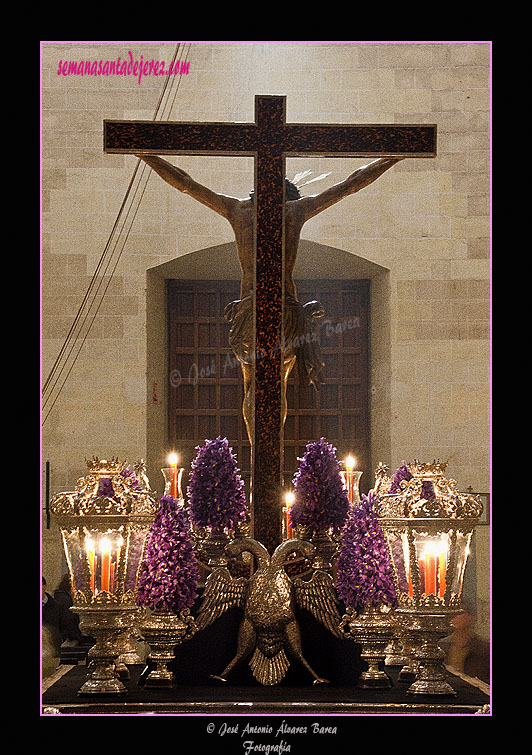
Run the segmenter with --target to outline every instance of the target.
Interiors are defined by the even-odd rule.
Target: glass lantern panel
[[[394,532],[387,529],[386,534],[394,565],[396,574],[396,587],[400,593],[408,593],[408,547],[406,535],[399,532]]]
[[[472,534],[471,532],[456,532],[456,560],[454,574],[452,575],[451,588],[452,594],[458,598],[460,597],[462,590],[464,574],[470,550],[470,545]]]
[[[416,558],[420,581],[420,593],[425,596],[432,595],[443,599],[446,589],[447,583],[447,572],[449,561],[450,539],[448,533],[438,533],[437,535],[415,532],[415,542]]]
[[[128,557],[124,585],[124,591],[133,591],[136,589],[137,577],[143,554],[146,541],[150,526],[146,525],[131,525],[128,534]]]
[[[99,529],[83,527],[83,533],[82,552],[87,561],[90,573],[90,589],[94,596],[103,591],[111,593],[116,593],[118,586],[118,576],[121,559],[125,557],[124,548],[123,525],[117,528]]]
[[[82,568],[82,560],[84,557],[84,553],[80,536],[79,527],[71,529],[62,529],[62,534],[64,545],[64,551],[67,559],[70,575],[73,582],[73,587],[75,591],[87,592],[88,587],[86,576],[86,572]]]

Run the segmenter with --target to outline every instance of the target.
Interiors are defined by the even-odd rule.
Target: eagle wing
[[[198,630],[205,629],[228,610],[234,607],[244,607],[244,599],[248,581],[245,577],[233,578],[226,567],[220,567],[212,572],[207,579],[196,623]]]
[[[346,639],[340,628],[341,619],[332,577],[324,571],[316,570],[310,580],[304,580],[298,577],[293,581],[295,598],[299,606],[309,611],[336,637],[340,639]]]

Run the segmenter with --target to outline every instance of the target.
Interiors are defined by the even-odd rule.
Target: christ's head
[[[289,180],[285,178],[285,201],[299,200],[302,196],[298,187],[293,183]],[[249,195],[252,200],[254,196],[254,190],[252,190]]]

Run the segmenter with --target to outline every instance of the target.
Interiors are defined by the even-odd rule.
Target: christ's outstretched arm
[[[369,185],[382,175],[386,171],[403,158],[380,158],[364,166],[357,169],[343,181],[325,190],[317,195],[305,197],[297,201],[298,214],[301,222],[304,222],[351,194],[355,193]]]
[[[170,185],[182,192],[191,196],[228,220],[239,203],[238,199],[217,193],[193,180],[190,175],[180,168],[157,156],[140,154],[136,155],[153,169],[164,180]]]

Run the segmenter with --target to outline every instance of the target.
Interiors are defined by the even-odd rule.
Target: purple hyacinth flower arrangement
[[[360,505],[353,510],[349,520],[344,529],[342,543],[337,564],[336,588],[339,596],[346,605],[360,612],[371,607],[378,608],[383,605],[392,606],[397,605],[397,600],[393,572],[385,536],[373,508],[373,493],[367,496],[363,495]]]
[[[243,481],[240,475],[236,458],[226,438],[217,437],[213,440],[207,440],[204,446],[197,448],[197,455],[193,461],[187,492],[189,503],[189,514],[192,524],[198,527],[210,529],[215,532],[235,529],[237,525],[245,520],[248,512]]]
[[[391,485],[388,494],[395,494],[401,492],[401,481],[410,481],[413,477],[407,465],[404,461],[400,468],[398,468],[393,476]],[[431,500],[435,498],[435,491],[433,482],[429,480],[422,481],[421,497],[427,500]]]
[[[178,501],[170,496],[163,496],[160,500],[160,506],[149,532],[139,578],[136,601],[139,606],[144,606],[157,611],[171,611],[175,613],[192,606],[197,595],[196,591],[199,580],[199,570],[190,535],[189,525],[184,512]]]
[[[392,482],[388,493],[392,494],[400,492],[401,489],[400,484],[403,480],[408,481],[412,479],[412,475],[406,463],[405,462],[397,469],[392,478]]]
[[[435,491],[433,482],[428,480],[424,480],[422,484],[421,497],[426,500],[431,500],[435,498]]]
[[[118,500],[115,494],[111,478],[102,478],[100,482],[97,494],[100,497],[108,497],[114,500]],[[120,476],[132,479],[131,491],[141,492],[142,488],[135,474],[130,469],[128,465],[120,471]]]
[[[290,509],[290,519],[292,528],[300,525],[309,527],[317,531],[338,530],[342,528],[347,520],[350,504],[341,475],[340,465],[336,457],[336,449],[323,438],[307,445],[305,454],[299,459],[300,465],[293,478],[294,502]]]

